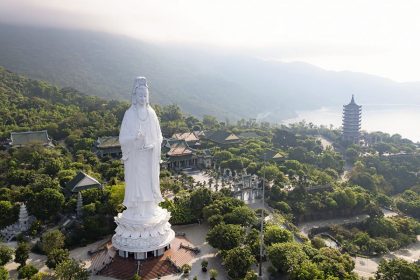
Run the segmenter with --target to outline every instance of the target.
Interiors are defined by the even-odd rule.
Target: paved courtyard
[[[208,266],[208,270],[212,269],[216,269],[218,272],[218,279],[228,279],[225,271],[222,265],[222,261],[220,256],[216,255],[217,250],[211,247],[205,240],[206,235],[208,231],[208,226],[203,224],[199,225],[195,224],[193,225],[173,226],[173,229],[177,232],[184,232],[189,241],[196,246],[200,248],[201,252],[193,259],[191,264],[192,268],[190,275],[187,279],[193,279],[194,276],[196,276],[201,280],[207,280],[210,278],[208,272],[204,274],[201,270],[201,261],[205,259],[209,262]],[[186,279],[181,275],[172,275],[170,276],[163,277],[161,278],[167,280],[180,279]]]
[[[175,274],[167,276],[161,277],[162,280],[189,279],[193,279],[194,276],[196,276],[201,280],[207,280],[210,278],[208,272],[204,274],[201,270],[201,261],[205,259],[209,262],[208,266],[208,270],[212,269],[216,269],[218,272],[218,279],[227,279],[227,275],[222,265],[222,261],[220,256],[216,255],[217,250],[211,247],[205,240],[206,235],[208,231],[208,225],[202,225],[194,224],[192,225],[173,226],[174,231],[180,233],[185,233],[185,237],[195,246],[200,248],[200,253],[193,258],[191,262],[192,270],[188,277],[186,278],[181,274]],[[101,280],[106,280],[115,279],[109,277],[99,276],[93,275],[90,279]]]

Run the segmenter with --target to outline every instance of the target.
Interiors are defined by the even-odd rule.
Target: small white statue
[[[122,159],[124,163],[125,187],[125,194],[123,203],[127,208],[123,214],[126,218],[147,217],[155,215],[158,208],[158,204],[163,200],[160,190],[159,178],[161,150],[161,144],[163,139],[158,119],[156,114],[149,104],[149,95],[147,82],[145,77],[137,77],[135,80],[132,95],[132,105],[125,113],[122,123],[119,138],[122,151]]]

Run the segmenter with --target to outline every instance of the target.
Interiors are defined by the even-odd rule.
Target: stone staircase
[[[89,268],[88,269],[92,274],[96,274],[102,270],[112,262],[115,257],[116,253],[115,249],[111,248],[107,248],[103,250],[101,250],[95,253],[91,258],[91,264]]]
[[[105,267],[102,271],[99,272],[99,275],[116,278],[116,279],[129,280],[130,280],[137,271],[137,261],[132,258],[123,258],[117,255],[116,255],[113,261],[110,265]]]
[[[98,274],[104,276],[116,278],[116,279],[127,280],[131,279],[136,272],[144,280],[155,279],[160,276],[162,277],[168,275],[180,273],[180,268],[185,264],[191,264],[192,260],[196,257],[197,250],[190,250],[196,248],[184,237],[177,236],[171,244],[171,248],[167,251],[162,256],[139,261],[135,260],[131,255],[129,258],[123,258],[116,254],[111,263],[103,268]],[[102,258],[98,257],[97,263],[101,264]]]

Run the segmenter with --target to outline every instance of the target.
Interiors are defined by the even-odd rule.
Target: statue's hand
[[[135,139],[138,140],[144,140],[145,136],[145,134],[141,131],[140,130],[137,134]]]
[[[144,138],[142,139],[136,139],[135,142],[135,146],[137,149],[141,149],[140,150],[144,148],[145,143]]]
[[[154,145],[152,144],[147,144],[149,145],[144,145],[144,149],[146,150],[155,148],[154,147]]]

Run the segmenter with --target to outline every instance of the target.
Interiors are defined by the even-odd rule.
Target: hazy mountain
[[[420,83],[397,83],[387,79],[359,73],[326,71],[308,64],[300,63],[283,63],[233,54],[168,45],[156,45],[121,36],[92,32],[0,25],[0,65],[33,78],[42,79],[61,86],[70,86],[87,93],[110,98],[129,98],[132,82],[135,76],[144,75],[150,80],[152,101],[163,104],[176,103],[185,111],[198,116],[205,114],[217,115],[220,119],[231,118],[266,116],[269,121],[292,116],[296,110],[313,109],[323,106],[340,106],[349,101],[352,94],[356,94],[357,103],[413,103],[420,104]]]

